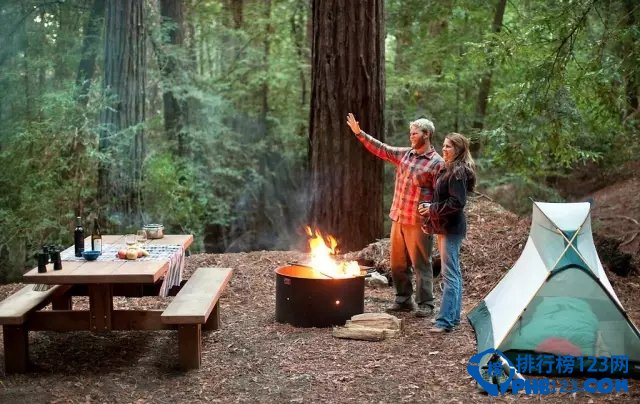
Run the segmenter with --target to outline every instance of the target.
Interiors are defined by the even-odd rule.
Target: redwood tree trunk
[[[180,82],[176,76],[187,67],[181,65],[174,52],[170,52],[168,55],[164,55],[161,59],[161,67],[163,75],[170,88],[164,91],[163,96],[165,128],[168,139],[176,144],[176,155],[187,158],[190,154],[189,142],[186,134],[183,129],[186,123],[187,111],[187,102],[176,97],[171,87],[173,87]],[[160,7],[163,23],[167,25],[168,35],[168,43],[177,47],[182,47],[184,44],[185,33],[184,14],[184,4],[183,0],[160,0]]]
[[[383,0],[365,0],[356,2],[348,0],[313,0],[312,88],[310,122],[310,222],[321,230],[336,236],[342,251],[359,249],[383,235],[383,162],[368,153],[354,136],[346,124],[346,114],[353,111],[364,130],[382,140],[384,124],[384,45]]]
[[[100,35],[105,11],[105,0],[94,0],[92,8],[84,29],[84,34],[81,53],[81,59],[78,68],[76,79],[76,85],[79,89],[78,99],[81,104],[86,104],[91,81],[94,75],[96,58],[97,58]]]
[[[142,177],[142,163],[144,155],[143,131],[142,126],[145,120],[145,83],[146,61],[144,15],[144,0],[132,0],[124,2],[119,0],[106,0],[104,89],[114,100],[111,106],[101,112],[101,122],[104,129],[101,134],[99,150],[108,156],[99,166],[98,193],[101,204],[110,210],[110,219],[123,226],[140,225],[142,218],[141,183]]]

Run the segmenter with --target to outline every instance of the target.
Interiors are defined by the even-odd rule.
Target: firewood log
[[[336,327],[333,331],[333,336],[337,338],[342,338],[363,340],[372,341],[380,341],[386,338],[400,335],[403,325],[403,321],[394,316],[384,313],[365,313],[354,316],[346,322],[345,327]]]
[[[386,313],[364,313],[353,316],[350,320],[347,321],[346,327],[350,324],[355,324],[368,327],[395,330],[403,330],[403,320]]]
[[[386,339],[385,330],[381,329],[370,328],[364,327],[335,327],[333,330],[333,336],[337,338],[352,339],[371,341],[380,341]]]

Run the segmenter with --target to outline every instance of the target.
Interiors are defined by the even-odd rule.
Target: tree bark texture
[[[124,2],[119,0],[106,0],[106,13],[104,91],[114,99],[110,108],[106,108],[101,114],[102,131],[100,137],[99,150],[108,156],[99,166],[98,193],[102,206],[111,206],[113,210],[110,215],[110,220],[124,226],[142,223],[142,206],[141,195],[142,165],[144,154],[144,133],[142,126],[145,120],[145,86],[146,58],[144,15],[144,0],[132,0]]]
[[[78,101],[86,105],[86,103],[91,81],[94,75],[96,59],[98,51],[98,46],[105,10],[105,0],[94,0],[92,8],[84,29],[84,34],[81,53],[81,59],[78,68],[76,79],[76,84],[79,88]]]
[[[232,13],[233,25],[232,25],[234,29],[241,29],[243,25],[244,17],[244,7],[243,0],[230,0],[228,6]],[[268,8],[272,7],[269,4]]]
[[[384,117],[384,22],[382,0],[365,0],[357,2],[346,0],[314,0],[312,4],[313,26],[312,67],[312,86],[309,136],[310,140],[309,156],[310,162],[310,223],[321,230],[335,236],[343,252],[359,249],[383,235],[383,161],[369,154],[351,132],[346,123],[346,114],[353,111],[364,130],[383,140]]]
[[[183,129],[186,124],[187,114],[187,100],[177,98],[172,88],[181,81],[177,78],[186,67],[180,63],[175,52],[170,52],[161,58],[161,69],[166,82],[169,89],[165,90],[163,94],[165,129],[168,139],[176,144],[176,155],[182,157],[188,157],[190,154],[189,142],[186,134]],[[160,7],[163,23],[167,25],[168,35],[168,43],[178,48],[184,47],[185,30],[184,15],[184,2],[181,0],[160,0]]]
[[[55,7],[57,16],[59,31],[57,35],[54,47],[55,51],[52,60],[54,64],[54,81],[56,86],[61,86],[66,78],[74,74],[74,69],[70,63],[66,63],[66,59],[70,52],[74,51],[77,34],[81,27],[81,21],[86,17],[82,14],[83,17],[79,18],[80,13],[75,9],[65,6],[64,3],[58,3]],[[47,43],[47,40],[41,42],[43,45]],[[44,14],[46,19],[47,13],[45,10]]]

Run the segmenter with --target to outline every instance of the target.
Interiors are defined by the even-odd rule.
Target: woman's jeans
[[[462,301],[463,281],[460,266],[459,258],[461,245],[464,238],[464,234],[445,234],[443,235],[438,235],[438,246],[440,251],[442,267],[441,271],[443,277],[444,285],[440,310],[436,319],[435,326],[439,328],[451,329],[460,323]]]

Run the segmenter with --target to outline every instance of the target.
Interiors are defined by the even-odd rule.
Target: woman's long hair
[[[450,162],[445,162],[445,167],[448,175],[455,175],[456,178],[461,179],[466,177],[468,191],[473,191],[476,184],[476,166],[470,152],[470,142],[466,137],[458,133],[449,133],[444,137],[452,143],[455,153],[455,158]]]

